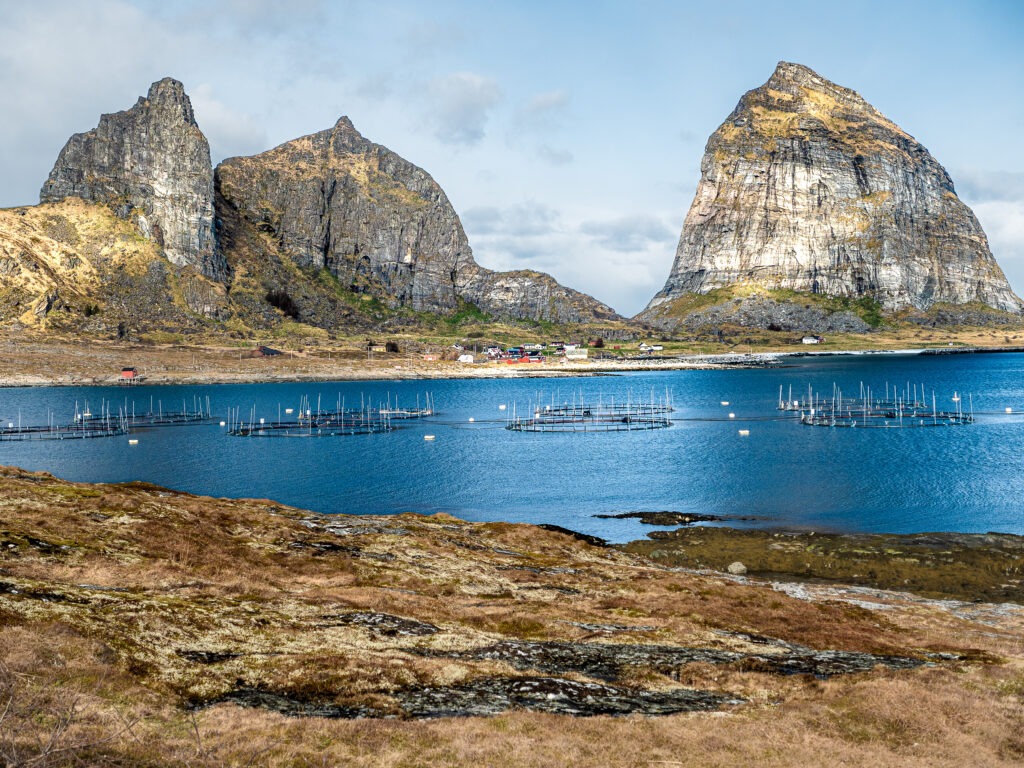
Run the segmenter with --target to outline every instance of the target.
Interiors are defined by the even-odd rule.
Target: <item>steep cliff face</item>
[[[853,91],[839,86],[800,65],[781,62],[766,85],[748,92],[707,142],[697,193],[687,215],[669,279],[639,318],[649,320],[665,319],[673,301],[684,295],[739,285],[792,290],[852,298],[869,297],[886,309],[927,308],[937,303],[963,304],[975,302],[1018,313],[1023,308],[991,254],[985,234],[970,209],[957,197],[951,178],[927,150]]]
[[[224,225],[225,243],[245,240],[254,245],[259,232],[266,245],[262,261],[281,263],[280,274],[291,264],[309,272],[326,270],[343,290],[380,299],[392,307],[443,313],[456,309],[460,300],[475,303],[487,313],[501,317],[569,322],[616,318],[614,311],[591,298],[564,288],[542,273],[494,274],[476,264],[460,221],[440,186],[423,170],[384,147],[366,140],[344,116],[332,129],[298,139],[256,156],[227,159],[216,168],[217,211]],[[224,248],[229,260],[235,257],[231,247]]]
[[[72,196],[110,206],[119,217],[133,221],[143,235],[157,243],[173,265],[194,267],[205,275],[221,281],[226,275],[226,265],[216,251],[214,238],[213,175],[208,142],[195,121],[191,103],[180,82],[167,78],[153,84],[147,95],[126,111],[103,115],[96,129],[69,138],[41,191],[41,202],[57,202]]]

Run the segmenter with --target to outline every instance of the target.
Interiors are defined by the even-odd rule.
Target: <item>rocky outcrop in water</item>
[[[157,243],[172,264],[194,267],[210,278],[225,279],[226,265],[216,252],[214,236],[213,177],[208,142],[195,121],[191,103],[180,82],[167,77],[153,84],[147,95],[126,111],[102,115],[96,129],[72,136],[65,145],[40,193],[41,202],[58,202],[70,196],[108,205],[122,218],[132,220],[143,235]]]
[[[341,118],[332,129],[294,140],[259,155],[227,159],[216,168],[217,207],[229,240],[245,239],[245,231],[258,232],[276,253],[264,255],[313,273],[326,270],[342,290],[383,300],[389,306],[429,312],[451,312],[467,301],[496,317],[571,322],[617,319],[615,311],[591,298],[562,286],[545,274],[529,272],[493,273],[475,263],[463,226],[442,189],[427,172],[361,135],[346,116]]]
[[[765,86],[749,91],[707,142],[697,193],[686,218],[669,279],[639,318],[654,321],[672,316],[672,302],[685,295],[740,285],[876,300],[884,309],[926,308],[938,303],[978,303],[1014,313],[1023,309],[990,252],[987,239],[972,211],[958,198],[949,175],[921,144],[852,91],[834,84],[802,65],[781,62]]]

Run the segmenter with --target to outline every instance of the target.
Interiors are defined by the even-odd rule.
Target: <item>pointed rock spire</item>
[[[96,129],[69,138],[40,193],[41,202],[55,202],[71,196],[109,205],[120,217],[133,220],[143,235],[157,242],[170,262],[180,266],[191,265],[213,279],[224,279],[227,265],[217,252],[214,238],[213,173],[208,142],[196,123],[192,106],[181,82],[166,77],[151,86],[147,95],[126,111],[102,115]]]

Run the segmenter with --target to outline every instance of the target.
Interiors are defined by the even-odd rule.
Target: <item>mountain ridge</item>
[[[228,158],[213,169],[208,146],[181,81],[164,77],[128,110],[102,115],[95,129],[73,135],[63,147],[40,193],[40,207],[20,207],[8,227],[1,227],[0,320],[43,331],[49,328],[102,334],[184,329],[250,333],[297,321],[326,331],[346,333],[435,322],[472,304],[475,317],[514,322],[621,323],[622,318],[605,304],[562,285],[549,275],[530,271],[493,272],[476,263],[460,220],[443,191],[427,171],[361,135],[345,115],[330,129],[295,139],[253,156]],[[133,251],[132,263],[147,277],[128,286],[117,255],[102,256],[112,247]],[[133,236],[113,220],[125,221],[147,246],[128,246]],[[75,233],[69,240],[48,236],[58,218],[62,223],[57,229]],[[110,212],[114,218],[89,210],[92,205]],[[30,234],[22,232],[29,223],[38,228]]]

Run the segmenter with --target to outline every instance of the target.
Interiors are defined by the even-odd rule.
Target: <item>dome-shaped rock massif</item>
[[[1001,310],[1020,313],[1022,306],[990,252],[986,237],[972,211],[958,198],[949,175],[922,145],[854,92],[833,83],[801,65],[781,62],[767,83],[745,94],[735,109],[709,139],[702,161],[700,183],[684,224],[670,277],[638,319],[667,327],[680,322],[683,307],[695,306],[691,296],[725,288],[797,291],[836,297],[870,298],[886,310],[927,309],[937,303],[962,304],[979,303]]]

